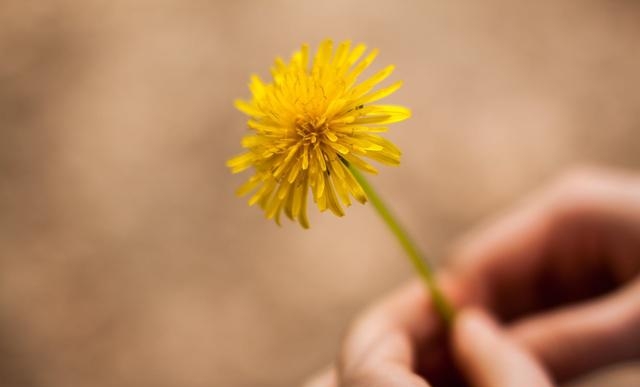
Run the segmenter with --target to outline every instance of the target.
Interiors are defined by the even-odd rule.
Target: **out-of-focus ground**
[[[304,232],[291,222],[278,229],[232,193],[246,176],[230,176],[223,162],[237,152],[245,126],[243,116],[231,107],[234,97],[248,97],[247,78],[254,70],[266,77],[275,54],[288,56],[304,40],[315,44],[324,37],[349,38],[381,48],[378,67],[394,62],[406,86],[389,101],[412,106],[414,117],[388,134],[405,151],[401,168],[384,170],[374,181],[424,247],[439,257],[460,234],[575,163],[586,162],[638,169],[640,158],[640,3],[633,1],[512,2],[484,1],[183,1],[77,1],[35,2],[4,0],[0,8],[0,385],[29,387],[88,386],[184,387],[217,386],[246,387],[293,386],[334,356],[342,332],[360,308],[412,275],[399,250],[369,207],[353,206],[344,220],[312,210],[312,229]],[[627,366],[583,380],[580,385],[639,386],[639,368]]]

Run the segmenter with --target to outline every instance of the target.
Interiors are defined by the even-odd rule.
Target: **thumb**
[[[478,310],[467,309],[460,311],[454,322],[452,343],[454,357],[458,365],[471,385],[475,387],[552,387],[553,383],[538,361],[530,354],[507,336],[501,328],[485,313]]]

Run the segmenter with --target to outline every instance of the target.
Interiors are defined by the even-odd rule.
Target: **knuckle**
[[[580,167],[575,167],[562,174],[556,181],[553,187],[558,197],[565,200],[570,201],[580,197],[593,186],[599,184],[599,182],[603,180],[606,173],[602,170],[592,166],[578,166]]]
[[[340,380],[340,387],[371,387],[380,385],[380,376],[376,375],[375,371],[365,366],[360,366],[362,367],[354,368],[342,374]]]
[[[548,208],[551,217],[563,219],[572,218],[583,213],[599,201],[599,194],[605,186],[609,184],[611,174],[605,170],[597,167],[589,166],[579,166],[569,170],[558,177],[547,192]]]

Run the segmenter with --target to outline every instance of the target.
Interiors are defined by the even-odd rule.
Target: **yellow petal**
[[[245,101],[238,99],[234,100],[234,105],[237,109],[246,114],[253,117],[258,117],[265,116],[263,112],[256,108],[251,104]]]
[[[385,97],[395,92],[401,87],[403,83],[402,81],[399,81],[389,86],[372,93],[366,95],[360,98],[358,101],[361,104],[367,104],[376,101]]]
[[[250,153],[245,153],[232,158],[226,162],[227,167],[231,168],[232,173],[239,173],[252,166],[255,158],[254,154],[249,152]]]

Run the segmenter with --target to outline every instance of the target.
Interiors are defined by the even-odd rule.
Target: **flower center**
[[[306,144],[315,144],[322,135],[328,130],[329,126],[324,117],[320,117],[312,118],[306,117],[304,118],[298,118],[295,123],[295,127],[297,134],[301,137],[301,141]]]

